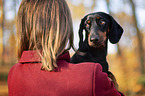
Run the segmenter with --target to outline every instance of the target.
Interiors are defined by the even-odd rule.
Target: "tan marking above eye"
[[[100,17],[97,17],[98,20]]]
[[[88,23],[92,22],[88,20],[87,23]]]

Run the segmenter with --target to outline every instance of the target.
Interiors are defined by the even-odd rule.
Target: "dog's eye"
[[[105,25],[107,23],[103,20],[99,20],[101,21],[99,22],[101,25]]]
[[[89,27],[89,24],[85,24],[86,27]]]
[[[91,21],[90,20],[86,21],[86,25],[85,23],[86,28],[89,28]]]

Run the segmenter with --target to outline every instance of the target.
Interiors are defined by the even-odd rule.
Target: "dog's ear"
[[[85,27],[84,23],[87,17],[86,15],[82,20],[81,18],[81,21],[79,31],[79,37],[80,41],[79,42],[79,47],[82,45],[83,41],[83,29],[85,29]]]
[[[118,42],[119,42],[120,39],[123,33],[123,28],[116,22],[112,16],[110,16],[112,25],[111,27],[108,35],[110,36],[108,37],[110,42],[114,44]]]

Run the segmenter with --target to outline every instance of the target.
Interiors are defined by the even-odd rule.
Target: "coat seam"
[[[95,86],[96,84],[95,79],[96,67],[97,67],[95,63],[94,65],[93,76],[93,96],[95,96],[96,95],[95,90]]]

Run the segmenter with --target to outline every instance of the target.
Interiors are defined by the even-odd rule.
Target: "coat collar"
[[[41,62],[41,58],[37,52],[38,51],[32,50],[28,50],[30,51],[23,51],[22,55],[19,61],[19,63],[28,63]],[[66,52],[59,56],[58,59],[59,60],[67,60],[65,61],[70,62],[70,55],[68,51],[66,51]]]

